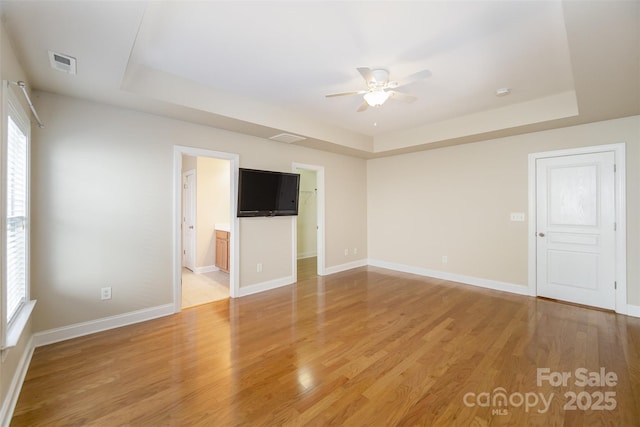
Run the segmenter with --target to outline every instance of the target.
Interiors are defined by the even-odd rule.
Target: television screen
[[[239,168],[237,217],[272,216],[286,216],[298,214],[299,174]]]

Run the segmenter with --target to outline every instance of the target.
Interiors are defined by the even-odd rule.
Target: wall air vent
[[[277,135],[276,135],[269,138],[270,139],[276,141],[290,144],[293,143],[305,140],[307,138],[287,133],[282,133]]]
[[[52,51],[48,51],[50,63],[51,67],[57,70],[70,74],[76,74],[76,59],[70,56],[58,53]]]

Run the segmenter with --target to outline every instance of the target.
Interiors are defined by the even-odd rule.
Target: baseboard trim
[[[284,277],[244,287],[239,287],[239,297],[241,297],[253,294],[270,290],[289,285],[294,283],[294,280],[292,276],[287,276],[289,277]]]
[[[197,274],[202,274],[217,271],[219,271],[219,268],[214,265],[209,265],[211,266],[196,267],[194,273]]]
[[[325,270],[324,275],[328,275],[333,274],[368,265],[367,259],[359,260],[339,265],[330,267],[326,267]]]
[[[377,260],[369,260],[369,265],[412,274],[455,282],[494,290],[529,296],[533,296],[530,292],[528,286],[479,278],[434,270],[393,263]]]
[[[174,303],[163,305],[135,311],[71,325],[35,333],[33,336],[34,346],[38,347],[70,339],[141,322],[173,314],[174,312]]]
[[[317,257],[317,253],[315,252],[304,252],[306,253],[301,253],[297,255],[297,259],[299,260],[308,258]]]
[[[640,318],[640,306],[633,305],[629,304],[627,304],[627,309],[625,314],[629,316],[636,317]]]
[[[9,426],[24,382],[32,357],[35,348],[33,335],[29,340],[21,357],[17,368],[14,374],[6,394],[3,399],[1,408],[0,409],[0,426]]]

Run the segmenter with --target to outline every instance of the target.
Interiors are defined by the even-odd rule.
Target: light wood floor
[[[11,424],[15,426],[65,425],[120,426],[236,426],[322,425],[377,426],[505,425],[514,426],[637,426],[640,419],[640,319],[544,300],[498,292],[365,267],[333,275],[309,279],[294,285],[259,294],[197,306],[179,314],[36,349]],[[601,368],[618,376],[614,386],[576,386],[575,370],[582,368],[599,373]],[[537,368],[572,374],[566,386],[537,385]],[[566,393],[577,393],[581,407],[595,405],[601,392],[610,410],[566,410]],[[522,398],[533,402],[533,393],[541,394],[551,403],[545,412],[542,404],[525,408]],[[501,391],[508,397],[507,406],[485,405]]]
[[[303,281],[309,279],[315,278],[317,275],[317,257],[308,257],[308,258],[297,259],[297,275],[298,281]]]

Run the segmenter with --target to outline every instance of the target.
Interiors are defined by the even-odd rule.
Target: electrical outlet
[[[353,249],[353,253],[355,256],[358,252],[358,249],[356,248]]]
[[[262,272],[263,267],[262,263],[258,263],[257,266],[256,270],[258,273]]]
[[[510,219],[511,221],[520,222],[524,222],[525,220],[525,214],[523,213],[511,213],[510,215]]]
[[[104,287],[102,288],[101,289],[101,300],[110,300],[112,297],[112,288],[110,287]]]
[[[448,256],[444,255],[442,257],[442,264],[447,264],[448,262]]]
[[[345,248],[344,253],[345,256],[348,256],[348,250],[349,249]]]

